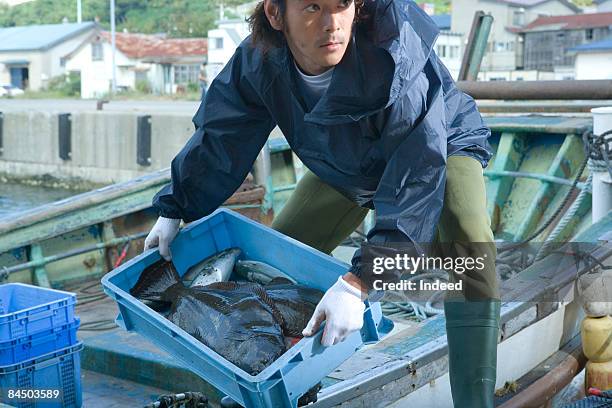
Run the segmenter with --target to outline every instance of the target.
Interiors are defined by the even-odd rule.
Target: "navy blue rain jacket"
[[[364,10],[371,18],[356,25],[345,55],[334,71],[329,88],[309,113],[300,94],[290,51],[287,47],[271,49],[265,57],[259,49],[251,46],[250,37],[241,44],[229,62],[215,79],[193,120],[197,130],[171,163],[172,182],[155,196],[153,203],[161,216],[193,221],[209,214],[221,205],[240,186],[275,125],[281,129],[292,149],[311,171],[359,205],[376,210],[375,226],[367,236],[370,243],[399,242],[427,243],[433,240],[444,197],[446,158],[452,155],[472,156],[485,167],[492,154],[487,140],[491,132],[484,124],[473,99],[457,89],[449,73],[432,49],[438,34],[437,26],[414,2],[405,0],[368,0]],[[353,260],[353,272],[357,273],[358,255]]]

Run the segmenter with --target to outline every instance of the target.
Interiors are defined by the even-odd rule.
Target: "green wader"
[[[500,309],[498,286],[495,270],[495,249],[486,206],[486,194],[481,164],[474,159],[463,156],[451,156],[447,162],[447,177],[444,204],[439,223],[436,241],[441,243],[457,241],[479,243],[489,243],[486,247],[488,252],[483,270],[466,272],[463,276],[463,297],[447,296],[445,310],[449,357],[449,370],[454,406],[458,408],[484,408],[493,407],[493,401],[496,373],[497,344]],[[328,254],[359,226],[369,211],[358,206],[308,171],[297,184],[296,189],[280,213],[276,216],[272,225],[274,229]],[[450,245],[440,249],[440,256],[459,256]]]

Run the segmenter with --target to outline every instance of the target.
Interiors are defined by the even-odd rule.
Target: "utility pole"
[[[111,89],[113,94],[117,93],[116,70],[116,62],[115,58],[116,50],[116,41],[115,18],[115,0],[110,0],[110,8],[111,30],[111,35],[112,57],[112,78]]]
[[[82,23],[82,2],[81,0],[77,0],[77,23]]]

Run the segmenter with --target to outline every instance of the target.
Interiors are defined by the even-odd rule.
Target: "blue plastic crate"
[[[82,397],[80,367],[80,352],[82,348],[82,342],[77,345],[56,351],[18,364],[6,366],[0,366],[0,402],[8,404],[17,408],[80,408],[82,404]],[[37,399],[24,399],[20,400],[9,399],[8,390],[40,391]],[[40,390],[60,390],[59,397],[55,399],[41,398]]]
[[[32,335],[74,322],[74,306],[76,302],[76,295],[69,292],[62,291],[18,283],[0,284],[0,342],[5,342]]]
[[[53,328],[33,335],[23,337],[7,342],[0,342],[0,366],[16,364],[36,357],[68,347],[73,346],[77,343],[77,331],[81,321],[77,317],[72,323],[58,327]]]
[[[366,303],[363,329],[350,335],[346,340],[334,346],[326,348],[320,345],[322,328],[315,336],[301,340],[267,368],[254,377],[232,364],[180,328],[147,307],[128,293],[134,286],[143,270],[160,259],[158,250],[149,250],[106,275],[101,282],[107,294],[117,301],[120,313],[116,321],[126,329],[140,333],[179,360],[188,368],[224,393],[247,408],[282,407],[296,407],[298,398],[349,357],[365,343],[377,341],[393,328],[391,320],[383,318],[379,303]],[[175,267],[181,276],[193,265],[214,253],[232,247],[242,248],[244,258],[265,262],[283,271],[301,283],[324,291],[334,284],[338,277],[347,271],[348,265],[309,247],[299,242],[227,209],[220,209],[209,216],[193,223],[182,230],[171,246]]]

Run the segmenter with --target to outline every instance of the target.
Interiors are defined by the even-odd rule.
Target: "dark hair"
[[[260,46],[265,54],[271,48],[282,47],[285,43],[285,38],[283,33],[273,28],[270,23],[265,13],[264,6],[264,2],[260,1],[247,21],[251,30],[251,38],[253,46]],[[286,0],[271,0],[272,3],[278,7],[278,11],[282,22],[286,9]],[[361,12],[364,4],[364,0],[354,0],[355,6],[355,23],[359,21],[362,17]]]

